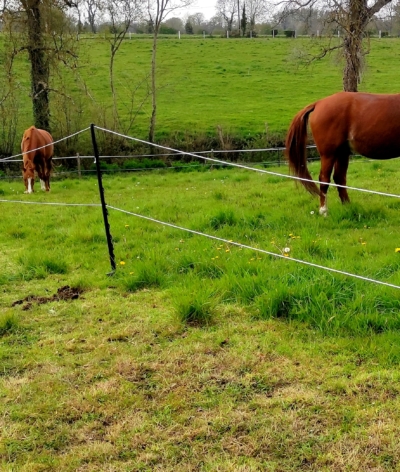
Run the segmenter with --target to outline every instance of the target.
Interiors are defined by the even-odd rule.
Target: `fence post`
[[[77,157],[78,173],[78,177],[80,180],[81,176],[81,164],[80,155],[81,154],[77,153]]]
[[[108,221],[108,212],[105,200],[101,174],[99,154],[95,134],[94,126],[92,123],[90,126],[91,130],[91,134],[96,167],[98,182],[99,191],[101,202],[105,229],[107,240],[109,254],[112,271],[109,275],[112,275],[116,269],[116,264],[115,260],[113,243],[112,238],[110,231],[110,227]]]

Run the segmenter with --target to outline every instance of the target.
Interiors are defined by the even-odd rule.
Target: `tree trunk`
[[[362,49],[362,38],[349,35],[344,39],[344,49],[345,65],[343,75],[343,87],[344,91],[353,92],[357,92],[360,81],[361,73],[363,64]]]
[[[156,24],[156,29],[154,33],[153,42],[152,54],[151,69],[151,81],[152,103],[152,111],[150,123],[149,136],[149,142],[154,143],[154,139],[156,119],[157,110],[156,89],[156,62],[157,40],[157,30],[158,26]]]
[[[366,0],[350,0],[349,7],[349,21],[344,40],[344,47],[343,52],[345,60],[345,64],[343,76],[343,87],[345,91],[357,92],[364,63],[363,44],[363,39],[365,27],[368,21],[368,9]]]
[[[27,16],[28,38],[28,52],[31,65],[31,77],[32,97],[34,121],[36,127],[50,131],[49,93],[48,89],[49,73],[49,64],[45,54],[41,20],[40,4],[40,0],[30,0],[26,9]]]

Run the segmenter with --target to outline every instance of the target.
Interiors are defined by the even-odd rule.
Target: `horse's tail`
[[[305,180],[301,180],[301,183],[311,194],[319,196],[320,192],[317,186],[313,181],[307,167],[306,149],[307,133],[307,126],[310,113],[315,109],[316,103],[314,103],[309,105],[299,112],[296,115],[292,121],[286,137],[286,155],[291,173],[300,178]]]

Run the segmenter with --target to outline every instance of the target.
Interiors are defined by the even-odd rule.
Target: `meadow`
[[[293,115],[308,103],[341,90],[343,63],[336,52],[306,67],[303,60],[305,52],[318,52],[321,44],[326,45],[326,40],[312,38],[284,39],[260,38],[244,40],[216,38],[178,39],[173,37],[161,39],[158,44],[157,81],[158,85],[157,98],[158,107],[156,140],[185,150],[219,148],[265,147],[270,144],[282,143],[287,128]],[[73,74],[65,67],[54,75],[53,88],[65,94],[51,94],[52,126],[55,139],[62,138],[93,123],[114,129],[115,125],[111,117],[112,101],[109,83],[109,43],[100,35],[94,38],[82,37],[79,43],[79,63]],[[115,80],[119,117],[118,131],[143,139],[147,139],[151,109],[148,93],[152,38],[133,37],[123,42],[115,60]],[[379,93],[397,93],[400,89],[397,65],[399,38],[371,39],[360,90]],[[16,57],[19,105],[17,138],[32,122],[32,107],[30,102],[29,69],[25,56]],[[89,141],[71,141],[67,152],[87,153],[90,145]],[[15,141],[15,152],[18,152],[19,138]]]
[[[3,471],[287,471],[302,470],[335,471],[396,470],[400,459],[399,432],[400,291],[298,264],[292,257],[399,285],[399,199],[350,191],[351,204],[342,207],[334,189],[330,189],[328,218],[318,216],[318,201],[288,179],[232,168],[203,168],[197,172],[160,171],[104,175],[104,186],[108,205],[228,240],[224,243],[108,209],[118,270],[111,276],[100,208],[1,203],[0,238],[0,291],[1,419],[0,466]],[[21,180],[0,180],[0,199],[94,205],[100,200],[95,178],[53,180],[51,194],[24,195]],[[398,161],[374,162],[361,159],[351,162],[348,179],[350,185],[396,194]],[[289,257],[279,258],[231,245],[229,240]],[[319,163],[309,164],[314,178],[319,173]]]
[[[0,470],[10,471],[334,471],[397,470],[400,458],[399,433],[400,291],[296,263],[296,258],[400,286],[399,200],[351,191],[352,204],[341,206],[335,189],[329,190],[329,217],[318,216],[318,201],[288,179],[238,169],[202,167],[197,171],[164,170],[103,175],[107,203],[112,206],[221,238],[229,242],[214,240],[108,209],[118,271],[111,276],[101,211],[97,206],[57,206],[1,202],[0,235]],[[307,103],[341,89],[341,65],[334,55],[305,68],[298,61],[304,48],[315,47],[315,41],[264,38],[246,41],[209,38],[192,40],[163,39],[159,45],[159,97],[157,139],[189,150],[221,145],[217,127],[221,127],[226,148],[238,144],[259,147],[281,140],[293,115]],[[100,39],[82,40],[79,77],[61,76],[72,94],[56,105],[52,117],[60,138],[93,122],[106,125],[111,102],[108,83],[108,43]],[[116,61],[117,89],[120,98],[121,130],[145,139],[150,109],[146,103],[130,127],[128,98],[137,87],[137,103],[145,96],[151,46],[149,39],[125,40]],[[53,179],[51,194],[24,195],[22,179],[0,179],[0,199],[38,203],[99,204],[98,187],[95,177]],[[398,39],[373,40],[360,90],[396,93],[400,88],[397,66]],[[350,163],[348,185],[398,194],[397,160],[377,163],[358,158]],[[18,125],[20,132],[31,123],[27,63],[19,59],[20,113]],[[230,240],[288,257],[280,258],[230,244]],[[72,144],[80,150],[87,144],[83,136]],[[315,179],[320,165],[312,163],[310,168]],[[267,170],[286,172],[284,166]]]

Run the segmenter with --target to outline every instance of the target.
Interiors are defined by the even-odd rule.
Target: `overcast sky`
[[[203,13],[206,19],[210,19],[211,17],[215,15],[215,10],[216,0],[195,0],[191,7],[185,9],[177,10],[173,16],[177,16],[182,17],[186,14],[191,14],[199,12]]]

